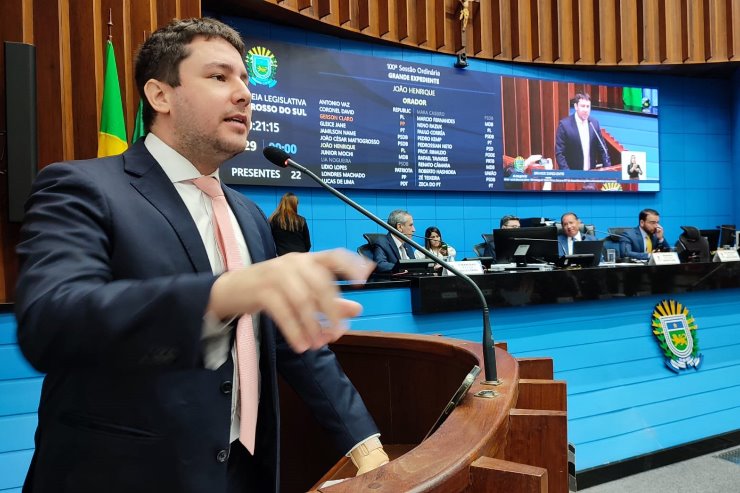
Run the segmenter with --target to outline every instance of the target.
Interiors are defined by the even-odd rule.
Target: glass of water
[[[616,250],[614,249],[607,249],[606,252],[606,263],[611,264],[615,263],[616,261]]]

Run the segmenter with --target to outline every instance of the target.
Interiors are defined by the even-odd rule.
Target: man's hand
[[[301,254],[293,253],[255,264],[243,269],[224,273],[217,279],[212,288],[208,308],[209,312],[220,319],[225,319],[236,315],[256,313],[262,311],[272,318],[294,351],[303,352],[309,349],[317,349],[338,339],[347,329],[346,320],[358,315],[362,309],[360,304],[339,297],[339,291],[335,281],[337,277],[364,282],[374,269],[374,264],[346,250],[338,250]]]
[[[664,232],[663,227],[659,224],[657,224],[656,227],[656,231],[655,233],[656,237],[659,241],[663,241],[664,237]]]

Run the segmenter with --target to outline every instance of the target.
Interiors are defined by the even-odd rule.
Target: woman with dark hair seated
[[[457,251],[451,246],[444,243],[440,230],[434,226],[430,226],[425,231],[425,248],[431,252],[437,257],[446,261],[453,261]]]

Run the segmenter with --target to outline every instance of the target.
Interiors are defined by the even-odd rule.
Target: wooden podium
[[[345,371],[359,391],[381,431],[384,447],[392,459],[390,463],[356,478],[356,469],[347,458],[339,457],[331,441],[290,387],[281,382],[282,443],[281,468],[281,490],[285,493],[311,491],[330,493],[473,492],[558,492],[568,492],[566,389],[564,381],[553,381],[552,359],[547,358],[515,359],[506,352],[505,344],[497,345],[496,352],[498,377],[503,383],[494,387],[484,385],[482,372],[460,404],[433,435],[421,442],[473,365],[483,367],[481,345],[449,338],[372,332],[347,333],[332,346]],[[499,394],[492,399],[474,397],[475,392],[491,388]],[[322,487],[323,481],[350,478],[340,483]]]

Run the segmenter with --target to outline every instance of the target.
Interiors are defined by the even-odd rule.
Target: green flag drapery
[[[98,157],[102,157],[120,154],[128,148],[122,101],[115,56],[112,42],[108,40],[106,48],[105,65],[105,72],[98,144]]]
[[[144,127],[143,116],[143,104],[141,100],[140,100],[136,114],[134,127],[131,139],[131,143],[132,145],[140,138],[144,137],[146,134]]]

